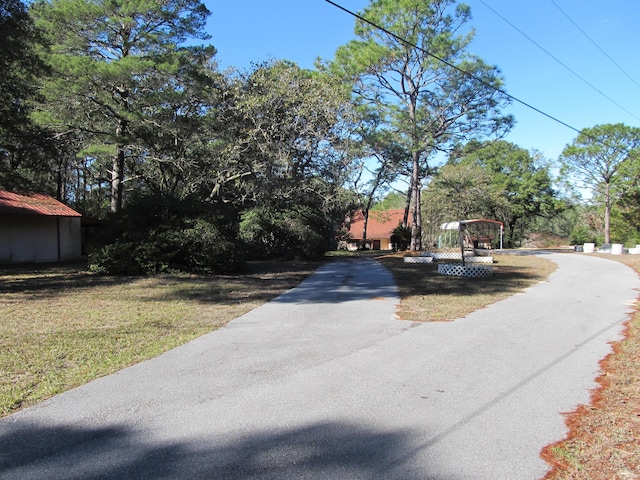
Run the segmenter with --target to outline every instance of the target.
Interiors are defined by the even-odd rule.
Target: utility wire
[[[392,37],[402,43],[412,48],[418,49],[427,55],[443,63],[468,77],[473,79],[486,86],[504,95],[510,99],[525,106],[558,123],[580,134],[579,129],[523,101],[501,89],[466,71],[428,51],[393,33],[383,27],[340,5],[331,0],[324,0],[348,14],[368,24]]]
[[[585,36],[604,56],[608,59],[631,81],[640,88],[640,84],[627,73],[620,65],[599,46],[578,24],[553,0],[550,0],[553,5]]]
[[[562,125],[579,134],[582,134],[592,140],[616,151],[621,151],[625,153],[630,153],[628,150],[615,147],[610,145],[595,137],[584,134],[579,129],[549,114],[518,98],[472,74],[456,66],[421,47],[399,36],[379,25],[344,7],[331,0],[324,0],[328,3],[357,19],[383,32],[402,43],[410,47],[421,51],[431,57],[470,78],[504,95],[510,99],[548,118],[553,121]]]
[[[552,54],[533,39],[497,11],[490,6],[483,0],[477,0],[505,22],[526,38],[532,43],[554,60],[572,74],[588,86],[635,119],[640,121],[640,118],[615,101],[573,70]]]

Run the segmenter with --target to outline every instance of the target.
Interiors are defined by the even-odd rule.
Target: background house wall
[[[0,263],[49,262],[73,260],[81,257],[80,217],[65,217],[26,215],[9,215],[0,217]]]
[[[36,263],[66,261],[77,259],[81,257],[81,215],[77,212],[50,196],[36,193],[26,194],[20,194],[0,190],[0,264],[17,263]]]
[[[394,229],[402,222],[404,214],[404,209],[391,209],[393,210],[373,211],[369,212],[367,227],[367,237],[366,242],[372,250],[392,250],[393,246],[390,239]],[[349,249],[355,249],[359,245],[363,243],[362,234],[363,234],[364,218],[362,211],[356,211],[349,224],[349,230],[350,242],[354,247]]]

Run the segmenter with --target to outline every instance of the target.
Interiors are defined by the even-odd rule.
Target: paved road
[[[222,328],[163,355],[71,391],[0,421],[0,479],[393,479],[492,479],[539,479],[548,467],[539,457],[541,448],[566,434],[562,413],[588,401],[600,361],[610,350],[609,341],[618,339],[640,284],[637,274],[619,263],[579,254],[548,254],[560,266],[547,282],[451,323],[415,324],[393,318],[398,299],[391,275],[372,260],[338,262],[326,265],[299,287]]]

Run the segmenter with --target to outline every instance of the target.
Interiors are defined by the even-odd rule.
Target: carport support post
[[[465,226],[466,225],[461,222],[459,222],[459,239],[461,251],[461,256],[463,268],[465,266],[464,245],[464,232]]]

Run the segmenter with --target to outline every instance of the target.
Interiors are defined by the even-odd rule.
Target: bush
[[[242,216],[240,224],[240,237],[246,244],[252,258],[259,259],[271,259],[275,258],[290,259],[297,258],[314,260],[321,258],[329,248],[329,236],[325,221],[321,214],[308,207],[300,206],[294,209],[286,210],[277,210],[267,207],[256,207],[245,212]]]
[[[411,227],[407,226],[407,227],[402,226],[400,223],[392,232],[390,239],[394,251],[405,251],[409,246],[411,242]]]
[[[165,231],[154,230],[146,232],[144,236],[126,236],[88,256],[91,270],[96,272],[117,275],[144,275],[181,272],[202,274],[217,273],[229,273],[238,270],[242,263],[242,255],[238,254],[235,243],[220,236],[214,225],[208,224],[201,220],[196,220],[193,227],[178,231],[169,230]]]
[[[204,274],[213,273],[228,273],[239,270],[244,262],[244,255],[225,218],[215,214],[202,205],[198,211],[197,204],[157,198],[155,202],[145,198],[137,202],[114,223],[114,238],[106,245],[89,256],[90,269],[96,272],[118,275],[143,275],[180,272]]]
[[[596,243],[596,234],[592,231],[587,226],[583,225],[576,225],[572,231],[570,235],[569,240],[571,245],[578,245],[586,243]]]

